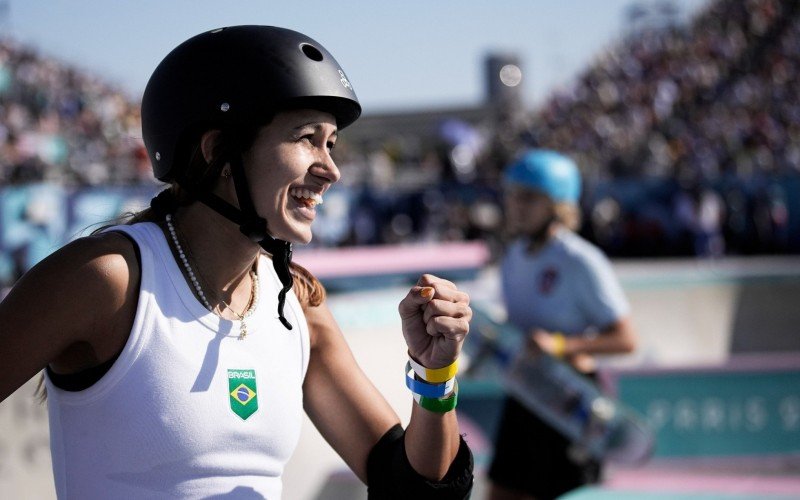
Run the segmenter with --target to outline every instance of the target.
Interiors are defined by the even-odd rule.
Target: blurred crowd
[[[625,198],[624,188],[594,193],[587,211],[592,226],[585,228],[614,254],[643,254],[653,244],[658,252],[711,255],[741,253],[797,251],[799,243],[790,239],[790,193],[797,197],[800,168],[800,34],[800,11],[795,0],[723,0],[714,2],[688,25],[673,25],[633,33],[601,57],[574,85],[550,99],[527,131],[533,143],[571,153],[584,168],[591,185],[601,186],[617,179],[640,179],[639,194]],[[660,179],[658,189],[648,192],[642,179]],[[799,206],[791,206],[795,220]]]
[[[755,174],[785,173],[800,168],[800,89],[796,83],[800,74],[800,20],[797,2],[790,0],[721,0],[713,3],[688,26],[674,25],[632,34],[605,54],[568,89],[555,95],[539,113],[530,131],[536,142],[553,148],[570,151],[596,177],[633,175],[642,176],[675,177],[690,169],[704,180],[715,180],[726,174],[746,177]]]
[[[718,255],[800,252],[800,75],[800,4],[794,0],[714,0],[689,23],[651,24],[631,32],[602,53],[582,74],[526,117],[514,116],[514,109],[496,111],[493,122],[474,127],[455,141],[442,129],[438,146],[418,151],[420,145],[392,137],[381,145],[382,151],[369,154],[402,170],[415,169],[421,179],[436,178],[435,189],[418,184],[412,195],[394,203],[388,188],[375,197],[395,208],[372,226],[383,228],[384,240],[398,239],[395,225],[422,238],[493,238],[502,219],[497,201],[502,168],[520,148],[534,146],[566,152],[580,164],[586,187],[582,202],[584,224],[581,232],[613,256]],[[395,151],[400,143],[407,151]]]
[[[117,89],[87,72],[65,64],[7,38],[0,40],[0,176],[6,185],[43,181],[76,186],[138,183],[152,177],[142,143],[138,103]]]
[[[341,246],[426,241],[483,239],[500,245],[502,222],[500,171],[522,147],[535,146],[559,150],[573,157],[581,167],[585,183],[582,233],[613,256],[717,255],[800,252],[800,76],[800,11],[797,0],[716,0],[688,23],[671,22],[633,30],[602,52],[589,68],[536,109],[519,116],[519,110],[493,110],[479,123],[444,121],[433,142],[390,132],[382,140],[366,143],[349,142],[345,133],[335,153],[345,180],[326,198],[316,245]],[[0,176],[6,186],[45,181],[75,187],[154,184],[141,140],[138,102],[100,80],[7,39],[0,41]]]

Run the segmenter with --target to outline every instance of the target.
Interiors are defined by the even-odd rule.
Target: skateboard
[[[505,391],[572,442],[570,453],[578,461],[590,458],[627,464],[639,464],[649,459],[654,451],[655,435],[640,415],[617,400],[601,391],[595,383],[561,360],[543,353],[535,354],[526,352],[524,334],[512,325],[496,319],[486,310],[473,304],[473,316],[470,332],[464,345],[465,368],[461,371],[464,377],[477,380],[499,380]]]

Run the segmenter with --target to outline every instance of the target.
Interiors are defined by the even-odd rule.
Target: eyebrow
[[[294,128],[293,130],[297,131],[307,127],[311,127],[315,130],[318,130],[322,128],[324,124],[321,122],[311,121],[313,122],[308,122],[300,125]],[[335,129],[332,134],[333,135],[338,137],[338,129]]]

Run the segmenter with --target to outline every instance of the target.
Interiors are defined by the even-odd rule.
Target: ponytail
[[[102,222],[100,227],[91,231],[90,235],[95,235],[101,233],[107,229],[116,225],[130,225],[142,222],[152,222],[157,223],[165,220],[166,215],[173,213],[181,206],[186,206],[195,201],[186,191],[176,184],[171,184],[151,199],[150,206],[138,212],[131,212],[125,213],[113,219]]]

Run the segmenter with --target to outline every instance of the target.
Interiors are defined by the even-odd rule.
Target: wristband
[[[563,358],[566,352],[566,340],[565,336],[561,333],[556,333],[552,334],[553,344],[553,356],[557,358]]]
[[[414,394],[414,400],[423,408],[429,411],[437,413],[446,413],[454,409],[457,405],[458,385],[456,381],[452,394],[445,398],[431,398],[419,395],[420,394]]]
[[[414,372],[409,361],[406,365],[406,385],[413,393],[432,398],[439,398],[444,397],[452,392],[456,379],[454,378],[442,383],[436,384],[428,383],[414,378]]]
[[[449,365],[441,368],[434,369],[426,368],[409,356],[409,362],[415,373],[423,380],[430,383],[442,383],[454,378],[458,370],[458,359]]]

